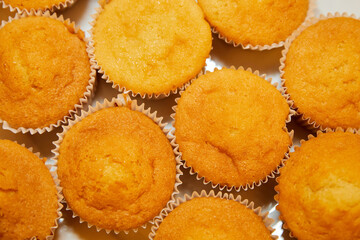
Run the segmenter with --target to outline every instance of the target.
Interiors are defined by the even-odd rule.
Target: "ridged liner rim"
[[[269,217],[269,212],[267,211],[262,212],[262,208],[260,206],[255,208],[255,203],[246,199],[242,199],[240,195],[236,197],[231,193],[224,193],[220,191],[216,194],[212,189],[208,194],[204,189],[199,193],[196,191],[194,191],[191,196],[186,193],[183,198],[178,197],[175,202],[172,203],[168,208],[164,209],[161,213],[160,218],[156,219],[149,235],[149,239],[152,240],[155,238],[156,232],[159,228],[162,222],[173,210],[181,204],[195,198],[203,197],[201,198],[213,197],[223,199],[231,200],[239,203],[243,205],[247,208],[251,210],[257,215],[262,218],[264,224],[271,234],[271,238],[275,240],[278,239],[278,236],[272,234],[276,230],[270,226],[276,221]]]
[[[45,132],[51,132],[55,128],[67,123],[69,119],[73,119],[74,115],[80,110],[84,108],[92,99],[95,91],[96,74],[96,70],[91,62],[92,57],[94,54],[91,41],[85,37],[81,40],[86,43],[86,51],[89,59],[90,67],[90,72],[89,77],[88,84],[82,98],[80,98],[77,104],[75,104],[73,109],[70,109],[68,114],[61,119],[54,123],[49,126],[42,128],[27,128],[23,127],[15,128],[11,127],[7,121],[0,119],[0,123],[4,130],[9,130],[15,134],[20,132],[24,134],[28,132],[32,135],[37,134],[35,133],[42,134]],[[29,17],[35,16],[40,17],[46,17],[57,20],[61,22],[66,26],[74,30],[74,34],[78,34],[81,30],[80,27],[76,26],[75,22],[71,22],[69,18],[68,19],[64,19],[63,15],[57,16],[57,13],[52,13],[48,11],[43,12],[41,11],[31,11],[30,13],[26,12],[21,13],[17,13],[13,18],[9,17],[8,21],[2,21],[0,25],[0,30],[7,24],[19,19]]]
[[[50,7],[41,8],[37,9],[33,8],[28,9],[24,8],[14,7],[9,4],[6,3],[2,0],[0,0],[0,6],[1,4],[3,9],[9,8],[10,12],[25,13],[29,14],[32,12],[40,11],[43,12],[49,11],[51,12],[64,10],[64,9],[72,6],[77,0],[63,0],[65,1],[58,3],[60,4],[55,4]]]
[[[285,93],[285,89],[281,86],[280,90],[276,88],[280,85],[276,82],[272,82],[272,78],[267,78],[266,74],[260,74],[259,70],[253,71],[250,67],[246,69],[241,66],[238,68],[232,66],[228,69],[238,70],[242,70],[247,71],[255,75],[260,77],[270,83],[276,90],[280,92],[285,99],[289,107],[289,113],[285,121],[285,125],[282,129],[286,131],[290,138],[291,142],[286,153],[284,153],[284,156],[281,160],[279,165],[267,175],[264,179],[260,179],[259,181],[250,183],[240,186],[234,186],[222,185],[219,183],[215,184],[210,180],[206,180],[205,176],[200,176],[192,167],[188,166],[185,159],[182,159],[182,154],[179,149],[179,145],[176,141],[175,128],[171,128],[171,133],[174,137],[175,149],[176,153],[181,161],[184,168],[185,169],[189,170],[190,175],[196,175],[196,180],[201,181],[204,185],[208,185],[210,183],[213,189],[219,188],[222,192],[224,189],[229,192],[233,190],[239,193],[242,188],[245,192],[249,189],[253,189],[260,186],[265,183],[267,183],[269,179],[274,179],[279,172],[279,169],[284,165],[284,161],[286,160],[291,148],[294,135],[294,131],[292,130],[289,132],[286,124],[290,122],[292,117],[295,113],[295,112],[291,107],[293,103],[289,98],[288,94]],[[175,99],[176,104],[172,108],[174,112],[170,115],[173,120],[173,126],[175,125],[175,121],[177,106],[182,94],[197,78],[187,83],[185,89],[180,91],[180,97]],[[199,77],[205,74],[212,71],[200,72]],[[214,71],[220,71],[221,69],[215,67]],[[225,69],[226,67],[221,68]]]
[[[152,112],[150,107],[145,109],[145,104],[138,105],[137,100],[132,100],[128,95],[124,94],[118,94],[117,97],[112,98],[111,101],[105,98],[103,104],[97,101],[94,107],[90,105],[88,111],[81,110],[81,115],[76,115],[74,120],[70,120],[68,125],[62,126],[63,130],[62,132],[57,134],[58,140],[54,141],[53,144],[56,148],[51,151],[54,155],[53,159],[55,163],[56,168],[57,166],[60,145],[67,131],[74,125],[91,114],[98,111],[102,109],[113,107],[127,107],[131,110],[141,112],[152,120],[159,126],[168,140],[172,148],[174,154],[174,158],[176,162],[176,175],[175,180],[174,189],[169,200],[166,204],[163,209],[169,206],[173,202],[175,201],[175,196],[179,194],[178,188],[182,183],[180,177],[183,173],[180,168],[181,167],[181,163],[174,149],[175,145],[175,139],[171,134],[169,129],[165,129],[167,123],[162,123],[163,117],[157,117],[157,111]],[[151,220],[136,228],[128,230],[123,230],[119,231],[111,229],[104,229],[99,227],[84,220],[72,210],[68,203],[66,209],[67,210],[72,212],[72,218],[79,217],[79,222],[82,223],[86,221],[88,228],[95,227],[97,232],[104,230],[108,235],[111,231],[118,235],[121,231],[127,234],[132,230],[135,234],[140,228],[146,229],[148,223],[152,225],[161,212]],[[66,203],[65,196],[63,202]]]

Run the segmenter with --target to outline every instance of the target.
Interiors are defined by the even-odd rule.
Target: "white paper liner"
[[[97,102],[94,107],[90,106],[88,111],[81,110],[80,116],[76,115],[74,120],[70,120],[68,125],[62,126],[63,132],[57,134],[59,138],[58,140],[53,142],[56,148],[52,150],[54,156],[53,160],[57,163],[59,152],[60,145],[67,131],[78,122],[85,118],[89,115],[95,112],[105,108],[114,107],[118,106],[121,107],[128,107],[129,109],[143,113],[151,119],[160,127],[172,146],[175,157],[176,163],[176,175],[174,189],[170,199],[164,207],[168,207],[171,203],[175,201],[175,196],[179,193],[178,186],[182,184],[180,177],[183,174],[180,168],[181,166],[181,162],[180,158],[176,153],[174,149],[176,144],[175,143],[175,138],[171,134],[169,129],[165,129],[166,123],[162,123],[163,117],[156,117],[158,111],[152,112],[150,107],[145,109],[145,104],[138,105],[136,100],[131,100],[129,96],[125,94],[120,94],[115,98],[110,101],[106,98],[103,103]],[[131,230],[136,233],[140,227],[146,229],[148,223],[153,224],[154,220],[159,216],[155,216],[153,219],[144,224],[137,228],[129,230],[118,231],[110,229],[104,229],[97,226],[91,224],[87,222],[88,228],[95,227],[98,232],[102,230],[109,234],[112,230],[116,234],[123,232],[127,235]],[[67,205],[66,210],[72,211],[72,218],[79,217],[79,222],[81,223],[86,222],[70,208],[68,204]],[[64,199],[62,203],[66,203],[66,199]]]
[[[28,9],[16,7],[11,6],[10,4],[6,4],[4,1],[0,0],[0,5],[2,5],[2,8],[9,8],[10,12],[14,12],[15,11],[19,13],[23,13],[24,12],[28,14],[28,15],[32,12],[40,11],[44,12],[48,10],[49,11],[53,12],[55,11],[59,11],[72,6],[77,0],[65,0],[62,2],[58,4],[53,5],[49,8],[33,9],[35,8]]]
[[[300,146],[294,146],[294,151],[295,151],[300,148],[303,143],[311,139],[326,133],[331,132],[349,132],[355,134],[360,135],[360,130],[359,130],[352,128],[347,128],[345,131],[343,128],[339,127],[335,129],[333,129],[327,128],[327,129],[323,131],[319,130],[316,132],[316,136],[310,134],[307,136],[307,140],[303,139],[300,140]],[[276,210],[279,211],[279,218],[283,223],[282,228],[289,231],[289,235],[291,238],[295,238],[294,234],[293,234],[285,221],[282,216],[278,206],[279,206],[278,196],[279,194],[278,186],[279,184],[279,180],[281,176],[281,168],[285,167],[286,163],[286,162],[290,157],[288,154],[283,165],[279,170],[280,175],[275,179],[275,180],[277,184],[274,188],[276,192],[274,199],[277,203]]]
[[[156,219],[149,235],[149,239],[152,240],[155,238],[156,232],[159,228],[162,222],[169,214],[172,211],[181,204],[194,198],[203,197],[214,197],[224,199],[232,200],[238,202],[242,204],[253,211],[257,215],[261,217],[267,229],[272,233],[276,230],[270,226],[276,221],[268,217],[269,212],[262,212],[261,207],[255,208],[255,204],[247,199],[242,200],[240,194],[235,198],[233,194],[218,192],[216,195],[213,189],[208,194],[204,189],[199,193],[194,191],[191,196],[185,194],[183,198],[178,197],[172,204],[162,211],[158,219]],[[278,236],[271,234],[271,239],[278,239]]]
[[[62,215],[61,211],[63,207],[62,201],[63,201],[62,189],[59,184],[59,181],[57,177],[56,171],[54,171],[54,167],[56,166],[49,162],[44,163],[45,165],[48,169],[49,170],[54,182],[56,188],[58,201],[57,215],[58,215],[53,226],[50,228],[51,234],[47,236],[46,235],[46,240],[52,240],[54,237],[55,232],[58,227],[58,222]],[[26,147],[26,145],[17,143],[17,141],[12,141],[27,149],[41,160],[42,160],[43,162],[44,158],[41,158],[41,156],[39,152],[34,152],[32,147]],[[30,238],[30,240],[38,240],[35,236]]]
[[[95,88],[96,75],[96,71],[95,67],[91,63],[91,59],[94,54],[92,44],[86,37],[83,41],[86,43],[86,50],[89,58],[90,66],[90,71],[88,83],[86,90],[82,97],[79,101],[74,107],[74,109],[69,110],[68,115],[64,116],[63,119],[57,121],[56,123],[51,125],[44,128],[28,128],[20,127],[16,129],[11,126],[7,121],[0,119],[0,123],[3,129],[8,130],[16,134],[20,132],[24,134],[28,132],[32,135],[37,133],[42,134],[45,132],[51,132],[55,128],[67,123],[69,119],[73,119],[78,110],[83,109],[91,100],[94,94]],[[56,13],[51,13],[48,11],[43,12],[39,11],[33,12],[33,11],[29,13],[25,12],[21,14],[16,14],[14,18],[10,17],[7,22],[3,21],[0,25],[0,29],[6,25],[6,24],[18,19],[24,18],[30,16],[39,16],[46,17],[57,20],[61,22],[65,25],[74,29],[74,33],[77,34],[81,28],[75,26],[75,23],[70,21],[70,19],[63,20],[65,18],[61,15],[58,17]]]
[[[92,63],[101,75],[101,77],[107,83],[111,84],[113,88],[117,90],[121,93],[127,94],[134,98],[138,96],[144,99],[157,99],[157,100],[165,98],[172,94],[176,94],[181,91],[185,90],[186,87],[190,82],[198,77],[198,75],[189,80],[182,85],[165,93],[150,93],[152,94],[144,93],[142,94],[131,90],[114,82],[110,79],[109,75],[106,74],[104,69],[97,62],[95,54],[93,54],[91,60]],[[95,8],[95,14],[91,15],[92,19],[89,23],[91,27],[88,32],[90,35],[90,41],[92,45],[92,51],[94,52],[93,29],[99,16],[103,10],[103,6],[110,0],[98,0],[99,7]],[[205,60],[202,69],[199,73],[204,69],[206,65],[206,61]],[[211,45],[211,52],[213,48]],[[209,56],[210,58],[210,53]]]
[[[189,170],[190,175],[195,175],[197,180],[202,182],[205,185],[211,184],[211,187],[214,189],[219,188],[222,192],[224,189],[229,192],[233,190],[238,192],[242,189],[244,190],[253,189],[260,186],[265,183],[267,183],[269,179],[274,179],[279,172],[279,168],[283,166],[285,160],[286,160],[292,144],[289,145],[287,151],[284,155],[284,157],[281,161],[278,167],[269,173],[265,178],[258,181],[259,182],[254,182],[250,184],[249,183],[244,186],[230,186],[226,185],[216,184],[209,180],[206,180],[205,176],[200,176],[192,167],[187,165],[185,159],[182,159],[182,154],[179,149],[179,145],[176,141],[175,131],[174,127],[171,131],[171,133],[174,137],[174,150],[181,160],[184,168]],[[278,87],[278,82],[272,82],[272,78],[267,78],[265,74],[260,74],[258,70],[254,71],[250,68],[244,69],[241,65],[238,69],[231,65],[230,69],[241,70],[245,70],[254,74],[262,78],[268,82],[276,88]],[[282,86],[279,91],[286,100],[289,106],[289,113],[284,123],[288,123],[291,121],[291,117],[296,113],[291,107],[293,103],[289,98],[289,94],[285,93],[285,90]],[[180,97],[175,99],[176,104],[172,108],[174,112],[171,116],[175,123],[176,110],[178,102],[181,97],[182,93],[186,90],[187,87],[191,85],[194,80],[192,80],[186,85],[185,89],[180,91]],[[292,142],[294,134],[293,130],[289,132],[286,126],[282,129],[288,133]],[[204,73],[202,72],[198,75],[199,77],[207,73],[207,71]],[[221,69],[215,68],[215,72]]]
[[[244,45],[241,43],[236,43],[232,40],[226,39],[228,38],[224,36],[214,27],[212,27],[212,32],[217,35],[218,35],[218,38],[223,40],[228,44],[233,45],[231,46],[237,47],[241,46],[243,49],[258,50],[258,51],[269,50],[276,48],[283,47],[285,43],[285,42],[290,36],[284,41],[281,41],[277,43],[274,43],[270,45],[256,45],[248,44]],[[316,0],[309,0],[309,9],[308,7],[307,15],[304,21],[299,27],[308,19],[314,17],[314,11],[316,7]]]
[[[320,21],[332,18],[341,17],[354,18],[352,19],[360,20],[360,18],[357,18],[354,14],[342,13],[337,12],[333,14],[328,12],[326,16],[322,14],[317,18],[313,18],[309,19],[294,32],[286,41],[284,46],[284,50],[282,50],[282,56],[280,60],[280,66],[279,68],[282,87],[285,89],[286,94],[290,97],[289,99],[293,101],[292,109],[295,111],[295,116],[298,116],[297,120],[301,125],[314,132],[318,131],[316,130],[326,131],[330,129],[335,130],[334,128],[325,127],[319,124],[304,113],[299,112],[295,102],[291,99],[291,95],[287,92],[287,88],[285,85],[286,79],[284,79],[284,75],[285,71],[284,70],[285,66],[286,56],[291,45],[291,44],[304,30]]]

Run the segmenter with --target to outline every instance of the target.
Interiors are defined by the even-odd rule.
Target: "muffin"
[[[282,46],[284,41],[304,22],[310,7],[310,0],[268,0],[264,1],[230,0],[199,0],[198,3],[204,12],[206,19],[214,29],[228,41],[232,41],[236,45],[240,44],[244,47],[249,45],[252,46],[263,46],[267,45],[278,44],[276,47]]]
[[[298,113],[302,115],[302,119],[307,121],[311,126],[316,127],[320,126],[321,130],[328,128],[334,129],[338,127],[347,128],[360,128],[360,79],[360,20],[347,17],[334,17],[330,14],[328,19],[314,19],[304,26],[305,30],[299,32],[289,41],[283,54],[281,71],[284,86],[287,88],[287,92],[297,108]]]
[[[290,158],[286,163],[285,167],[280,170],[280,175],[276,189],[278,193],[276,199],[279,203],[277,208],[280,212],[280,218],[286,223],[285,227],[290,229],[294,237],[300,240],[310,240],[314,239],[321,240],[360,239],[360,181],[359,177],[360,169],[360,135],[349,132],[338,131],[321,134],[314,138],[302,143],[300,148],[296,148],[294,152],[290,154]]]
[[[271,233],[264,223],[262,218],[244,205],[236,201],[214,197],[196,197],[179,205],[166,216],[162,221],[158,229],[155,234],[155,240],[169,240],[195,239],[202,240],[215,239],[234,240],[263,239],[272,240]]]
[[[248,71],[231,69],[223,69],[203,75],[196,80],[182,93],[177,106],[174,125],[177,144],[187,167],[191,167],[199,176],[217,185],[232,187],[244,187],[251,186],[265,179],[277,169],[292,142],[286,128],[286,122],[289,116],[289,106],[286,100],[279,91],[266,80]]]
[[[42,160],[27,149],[9,140],[0,140],[0,157],[1,155],[0,167],[0,239],[6,239],[19,240],[35,238],[41,240],[46,240],[48,236],[53,235],[54,230],[57,226],[56,221],[60,216],[56,186],[49,171]]]
[[[48,11],[44,16],[18,16],[0,28],[0,99],[0,119],[8,124],[12,128],[36,129],[43,132],[43,129],[58,125],[66,120],[89,96],[95,79],[95,71],[91,69],[84,39],[84,33],[80,30],[75,30],[74,25],[57,19],[55,15],[51,16]],[[31,13],[37,15],[41,13]]]
[[[143,113],[131,110],[127,107],[107,107],[90,114],[86,117],[70,123],[71,127],[64,132],[60,138],[58,162],[58,174],[67,204],[80,219],[101,229],[118,232],[138,228],[158,215],[170,199],[174,189],[176,177],[176,162],[172,148],[168,140],[159,126]]]
[[[4,3],[6,7],[10,7],[12,12],[15,8],[18,12],[22,12],[24,11],[29,12],[32,10],[40,10],[44,11],[48,9],[52,11],[62,9],[70,6],[77,0],[2,0],[0,3],[2,2]]]
[[[161,0],[112,0],[106,2],[101,0],[102,9],[93,23],[92,33],[95,51],[95,60],[104,75],[104,79],[113,82],[113,86],[124,92],[131,92],[133,96],[138,95],[149,97],[163,95],[167,96],[195,77],[202,69],[212,47],[212,39],[210,27],[205,20],[202,12],[194,0],[179,0],[175,1]]]

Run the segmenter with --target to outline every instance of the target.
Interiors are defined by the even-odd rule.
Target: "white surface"
[[[242,66],[246,68],[248,67],[266,74],[275,80],[280,82],[278,68],[282,48],[263,52],[244,50],[228,45],[214,35],[213,46],[213,50],[211,53],[211,60],[207,61],[210,70],[216,66],[223,66],[228,67],[232,65],[236,67]],[[70,212],[63,210],[63,218],[61,218],[59,228],[56,233],[55,240],[116,239],[147,239],[151,224],[146,230],[142,229],[137,233],[132,232],[128,235],[121,233],[118,235],[112,234],[106,234],[104,231],[96,232],[95,228],[89,229],[85,223],[80,224],[78,218],[72,219]],[[269,182],[253,190],[243,191],[239,193],[234,192],[235,195],[239,194],[243,197],[255,202],[255,206],[261,206],[266,210],[270,210],[270,216],[276,220],[274,226],[277,235],[282,235],[281,224],[277,219],[278,211],[274,210],[275,202],[273,199],[275,192],[273,189],[275,185],[275,180],[270,180]],[[46,133],[42,135],[18,134],[14,134],[8,131],[0,130],[0,138],[15,140],[20,143],[24,143],[29,147],[34,147],[34,151],[39,151],[45,157],[52,157],[51,150],[54,147],[51,142],[57,140],[56,133],[61,131],[61,128],[51,133]],[[60,13],[69,18],[86,31],[90,28],[89,21],[91,21],[90,15],[94,13],[97,6],[97,0],[78,0],[76,4],[71,8]],[[316,16],[330,12],[344,12],[353,13],[360,17],[360,1],[352,0],[318,0],[317,5]],[[175,103],[174,99],[178,96],[171,96],[163,100],[140,101],[146,102],[146,106],[152,107],[152,111],[157,110],[159,115],[163,116],[165,121],[171,122],[170,115],[173,112],[171,108]],[[189,175],[188,171],[184,170],[184,176],[181,178],[184,183],[180,187],[181,194],[190,193],[195,190],[200,191],[204,189],[209,191],[211,188],[209,185],[205,186],[194,177]],[[94,101],[106,98],[110,99],[118,93],[102,80],[98,77],[98,87]],[[310,133],[298,126],[294,123],[289,123],[288,129],[294,129],[295,133],[294,144],[298,144],[299,140],[305,138]],[[13,15],[8,9],[0,9],[0,20],[4,20]],[[279,239],[290,239],[287,232]]]

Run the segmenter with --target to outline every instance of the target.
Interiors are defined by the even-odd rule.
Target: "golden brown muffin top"
[[[59,21],[46,17],[25,17],[6,24],[0,31],[0,118],[8,122],[11,127],[16,128],[20,127],[31,128],[43,128],[55,123],[68,115],[70,110],[74,109],[75,104],[79,103],[85,92],[89,81],[90,67],[89,59],[86,50],[86,44],[83,40],[83,32],[76,34],[70,27]]]
[[[281,218],[285,221],[289,228],[297,239],[302,240],[326,240],[330,239],[334,240],[347,239],[360,240],[360,180],[359,176],[360,170],[360,136],[352,133],[330,132],[331,133],[322,134],[305,142],[294,152],[290,154],[290,159],[286,162],[286,166],[281,169],[281,173],[279,179],[279,184],[276,188],[279,193],[278,198],[279,205],[278,208],[281,214]]]
[[[65,0],[2,0],[7,4],[8,4],[13,7],[17,7],[20,9],[28,9],[26,10],[35,9],[35,10],[40,9],[44,10],[47,9],[51,9],[53,6],[58,5],[61,3],[65,3],[67,1]]]
[[[360,128],[360,30],[360,21],[351,18],[339,17],[320,21],[304,30],[292,43],[286,56],[284,72],[285,85],[299,112],[324,127],[334,128],[338,127],[349,128],[347,127]]]
[[[229,40],[233,40],[237,44],[250,45],[269,45],[283,41],[293,33],[301,24],[305,20],[309,6],[309,0],[265,0],[261,1],[255,0],[199,0],[199,6],[203,9],[206,18],[215,29]]]
[[[0,140],[0,239],[7,239],[18,240],[29,239],[36,236],[40,240],[46,239],[46,236],[51,235],[51,227],[55,227],[55,222],[58,216],[57,212],[58,206],[57,190],[55,184],[49,171],[42,160],[27,149],[9,140]]]
[[[99,16],[93,29],[93,35],[96,59],[98,63],[113,82],[135,93],[146,94],[156,94],[167,93],[180,87],[198,74],[204,65],[212,46],[212,39],[210,27],[205,20],[202,12],[194,0],[179,0],[175,1],[161,0],[111,0],[104,8]]]
[[[176,170],[175,158],[171,145],[159,126],[144,114],[124,107],[112,107],[95,112],[74,125],[66,134],[60,146],[58,162],[58,172],[65,198],[71,209],[84,220],[101,228],[120,231],[139,227],[159,214],[169,200],[174,189]]]
[[[182,156],[186,163],[207,180],[217,184],[232,186],[243,186],[257,182],[264,178],[277,168],[291,144],[291,140],[285,128],[285,122],[289,113],[289,107],[285,99],[277,89],[261,77],[244,70],[222,69],[202,76],[193,82],[182,95],[178,102],[175,118],[175,134]]]
[[[164,219],[156,233],[155,240],[187,240],[191,239],[202,240],[206,240],[210,239],[217,240],[244,240],[255,239],[259,240],[268,239],[272,239],[270,231],[266,227],[261,217],[257,215],[250,209],[238,202],[219,198],[209,197],[198,197],[181,204],[177,207]]]

